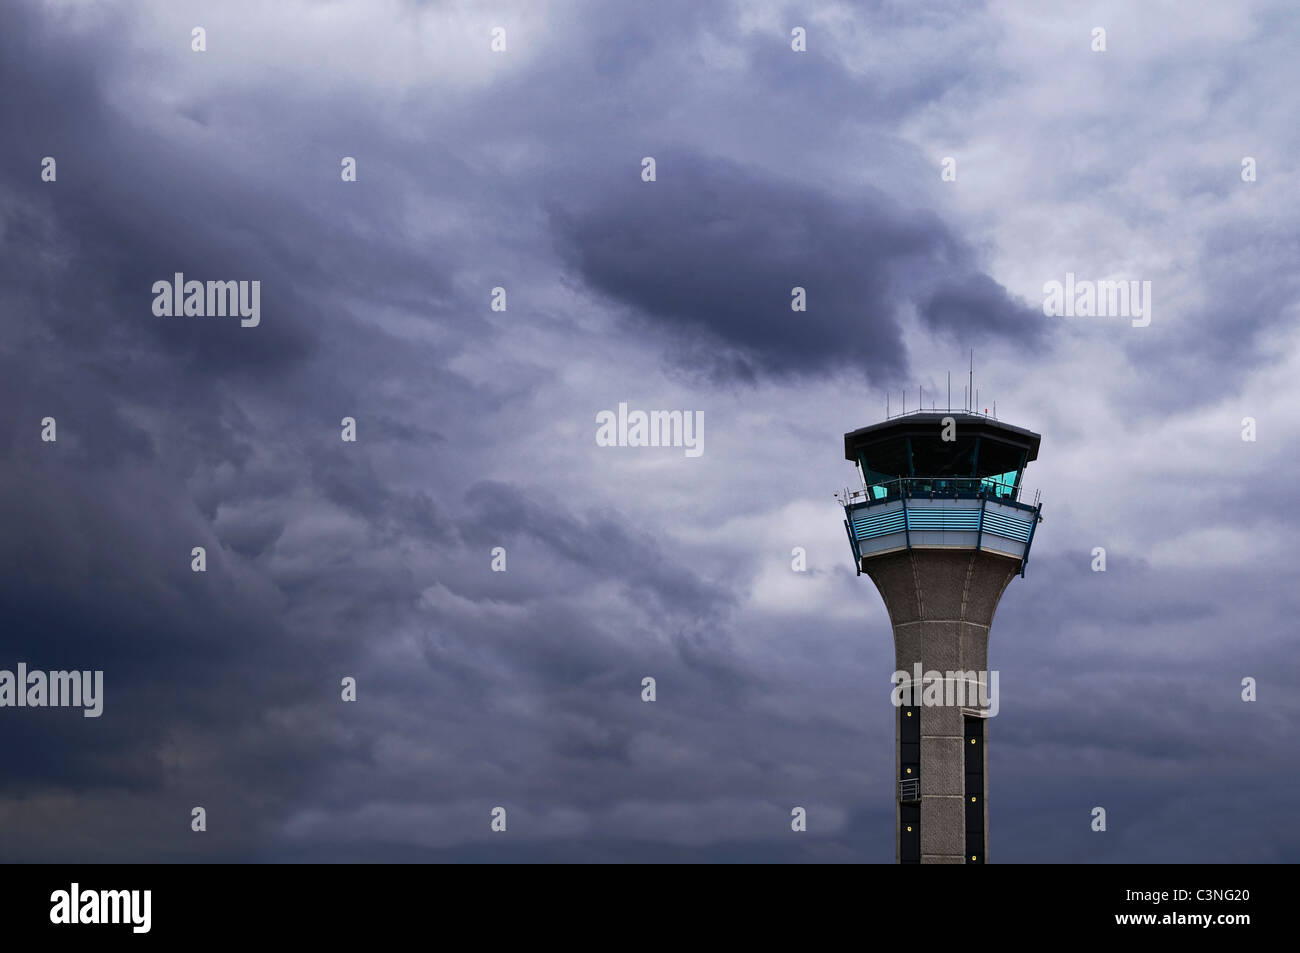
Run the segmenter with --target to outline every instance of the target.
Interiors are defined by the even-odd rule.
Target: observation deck
[[[889,553],[919,549],[949,549],[981,551],[1016,560],[1022,577],[1043,505],[1037,494],[1027,503],[1021,479],[1026,463],[1037,458],[1040,436],[981,414],[940,411],[908,414],[845,435],[845,457],[857,464],[862,485],[836,495],[845,511],[844,524],[859,574],[864,571],[866,560]]]

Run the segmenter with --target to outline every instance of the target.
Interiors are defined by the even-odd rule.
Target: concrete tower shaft
[[[896,671],[958,673],[953,695],[965,704],[899,707],[896,714],[896,773],[901,787],[908,782],[907,766],[919,773],[919,797],[896,800],[896,862],[949,863],[982,863],[988,851],[987,770],[987,722],[980,699],[988,696],[987,682],[981,697],[979,681],[986,679],[990,625],[1002,593],[1021,568],[1016,560],[987,552],[915,549],[865,559],[864,568],[884,599],[893,629]],[[919,838],[908,838],[910,833],[904,815],[919,813]],[[905,738],[916,736],[917,750],[905,750]],[[978,771],[967,770],[971,759],[978,759]],[[903,858],[904,844],[911,848]]]

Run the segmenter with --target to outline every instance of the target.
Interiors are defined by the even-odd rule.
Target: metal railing
[[[897,412],[886,412],[885,420],[894,420],[899,418],[922,414],[941,414],[973,416],[995,421],[999,420],[995,413],[979,411],[967,408],[959,407],[955,408],[951,407],[943,408],[933,406],[909,410],[904,410]]]
[[[978,477],[902,477],[857,489],[845,488],[835,496],[845,506],[860,502],[870,503],[898,499],[904,496],[909,498],[922,497],[931,499],[958,498],[976,499],[985,498],[997,501],[1016,503],[1023,507],[1030,505],[1020,502],[1025,491],[1024,487]],[[1035,491],[1033,508],[1040,503],[1040,491]]]

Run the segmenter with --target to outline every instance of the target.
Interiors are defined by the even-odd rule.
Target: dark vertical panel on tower
[[[964,722],[965,820],[965,863],[984,863],[984,733],[985,727],[983,718],[965,717]]]
[[[921,858],[920,823],[920,806],[919,802],[905,802],[900,805],[899,860],[900,864],[920,864]]]
[[[900,780],[919,779],[920,763],[920,730],[921,706],[904,706],[899,709],[900,727],[899,733],[900,745]]]
[[[919,778],[920,772],[921,706],[903,706],[898,709],[899,726],[900,782],[899,789],[900,804],[898,841],[900,863],[921,863],[920,823],[921,819]]]

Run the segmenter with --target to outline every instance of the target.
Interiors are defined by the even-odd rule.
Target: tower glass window
[[[1016,486],[1019,475],[1019,469],[984,477],[981,481],[982,488],[991,495],[998,497],[1014,497],[1016,490]]]

